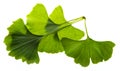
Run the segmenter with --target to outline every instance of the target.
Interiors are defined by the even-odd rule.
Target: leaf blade
[[[50,15],[49,18],[56,24],[62,24],[66,22],[65,18],[64,17],[63,11],[61,6],[57,6]]]
[[[64,47],[66,55],[67,55],[74,58],[75,62],[80,64],[85,67],[89,65],[90,59],[91,58],[93,64],[96,64],[103,61],[103,60],[105,61],[109,59],[110,58],[111,58],[113,50],[113,48],[115,45],[113,42],[109,41],[95,41],[90,38],[88,38],[85,40],[83,40],[79,41],[66,38],[63,38],[62,41],[62,43]]]
[[[38,47],[38,51],[43,52],[51,53],[55,53],[62,52],[63,51],[63,47],[61,42],[57,36],[57,34],[52,34],[45,36],[41,41]]]
[[[7,46],[8,51],[10,51],[9,54],[11,56],[15,57],[17,59],[22,59],[22,61],[26,61],[28,64],[35,63],[33,62],[38,63],[39,63],[39,59],[37,51],[37,46],[39,42],[39,41],[41,38],[41,36],[37,36],[30,33],[25,26],[22,20],[23,19],[19,19],[17,20],[12,24],[14,25],[12,25],[8,28],[9,34],[5,39],[4,42]],[[20,29],[16,27],[18,27],[19,24],[19,27],[22,26]]]
[[[84,35],[84,32],[70,25],[71,26],[68,26],[59,31],[58,30],[59,39],[65,38],[74,39],[72,40],[77,40],[81,39]]]
[[[47,25],[48,17],[47,12],[43,4],[37,4],[30,13],[30,14],[27,15],[27,25],[26,25],[30,32],[36,35],[44,35],[46,33],[45,26]],[[38,30],[39,30],[39,31],[38,32]]]

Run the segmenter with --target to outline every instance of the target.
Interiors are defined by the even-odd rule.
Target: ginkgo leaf
[[[12,22],[15,23],[10,26],[13,26],[8,28],[9,32],[9,34],[10,35],[6,36],[5,40],[4,40],[7,46],[7,50],[11,49],[10,48],[10,44],[11,46],[12,39],[11,35],[15,33],[17,34],[21,33],[19,34],[26,34],[26,32],[27,32],[23,22],[22,19],[17,19],[19,20]],[[16,28],[15,30],[15,26],[16,27],[18,28]],[[19,23],[20,23],[20,24],[19,25]],[[18,27],[17,26],[20,26]],[[21,28],[22,28],[22,29],[21,30]]]
[[[64,17],[63,11],[61,6],[57,6],[50,15],[49,18],[56,24],[62,24],[66,22],[65,18]]]
[[[67,27],[60,30],[58,32],[59,39],[65,38],[74,39],[72,40],[77,40],[81,39],[84,35],[84,32],[72,26],[67,26]]]
[[[42,52],[53,53],[63,52],[61,51],[63,51],[63,47],[61,42],[59,38],[58,37],[57,33],[58,27],[59,25],[54,24],[49,18],[48,23],[46,27],[46,31],[49,33],[46,35],[44,35],[44,36],[40,43],[39,42],[38,51]]]
[[[47,30],[45,31],[49,34],[55,32],[59,29],[59,25],[55,24],[49,19],[48,18],[48,22],[45,29]]]
[[[65,20],[63,14],[63,12],[61,6],[56,7],[52,14],[48,18],[47,13],[45,7],[41,4],[37,4],[30,13],[30,14],[27,15],[27,24],[25,25],[22,19],[19,19],[14,22],[13,23],[8,29],[9,33],[6,37],[4,41],[7,46],[7,50],[11,51],[10,52],[9,55],[15,57],[17,59],[22,59],[22,61],[26,61],[28,64],[33,63],[39,63],[39,59],[37,51],[44,52],[52,53],[56,53],[64,51],[61,41],[62,38],[64,37],[72,39],[77,40],[83,37],[84,35],[83,31],[77,29],[70,25],[76,22],[80,21],[84,19],[84,17],[82,17],[68,21]],[[57,13],[55,12],[59,12],[59,14]]]
[[[71,26],[65,26],[67,27],[63,26],[61,30],[61,28],[58,28],[65,24],[67,24],[65,25],[69,24],[69,20],[68,22],[65,20],[61,6],[57,6],[59,7],[56,7],[52,13],[50,14],[46,28],[46,31],[51,34],[49,34],[42,39],[38,47],[38,51],[42,52],[55,53],[63,51],[63,47],[60,40],[64,37],[69,38],[76,40],[77,40],[83,37],[84,35],[83,31],[79,30],[75,28],[70,25]]]
[[[83,31],[80,30],[70,25],[71,26],[68,26],[64,28],[63,28],[57,32],[58,36],[60,40],[65,37],[68,38],[75,40],[77,40],[83,37],[84,35]],[[61,6],[57,6],[59,7],[56,7],[50,15],[49,17],[54,23],[55,24],[59,24],[58,28],[59,27],[60,27],[65,24],[69,24],[69,21],[66,21],[64,17],[63,11]]]
[[[42,52],[44,51],[45,52],[51,53],[55,53],[63,51],[63,47],[61,42],[58,37],[57,34],[50,34],[46,36],[44,36],[44,37],[41,41],[39,47],[41,47],[37,49]]]
[[[90,57],[92,61],[92,63],[93,63],[95,64],[104,60],[105,60],[105,61],[109,59],[112,55],[113,48],[115,45],[113,42],[109,41],[96,41],[89,38],[85,40],[78,41],[69,39],[67,38],[63,38],[62,41],[62,43],[64,47],[65,53],[69,56],[75,58],[75,62],[81,64],[83,66],[88,66],[90,62]]]
[[[58,27],[59,25],[54,24],[49,18],[48,23],[46,27],[46,31],[49,33],[46,35],[44,35],[44,36],[40,43],[39,42],[38,51],[42,52],[53,53],[63,52],[61,51],[63,51],[63,47],[61,42],[58,37],[57,33]]]
[[[36,35],[44,35],[46,32],[45,28],[47,24],[48,20],[48,17],[47,12],[43,4],[37,4],[30,13],[30,14],[27,15],[27,27],[31,33],[35,34]]]
[[[8,29],[9,31],[9,35],[5,38],[5,41],[4,41],[7,46],[7,48],[10,52],[9,55],[15,57],[17,59],[22,59],[22,61],[26,61],[28,64],[32,63],[36,62],[34,63],[39,63],[39,59],[37,51],[37,47],[42,36],[37,36],[30,33],[26,28],[24,24],[22,19],[20,19],[16,20]]]
[[[74,40],[66,38],[63,38],[62,41],[63,46],[66,54],[67,55],[71,57],[73,57],[75,62],[80,64],[85,67],[89,65],[90,61],[91,58],[93,64],[95,64],[99,62],[102,62],[103,60],[105,61],[107,60],[112,56],[113,48],[115,45],[113,42],[109,41],[96,41],[92,39],[88,36],[88,32],[87,30],[86,23],[85,21],[85,26],[87,37],[87,39],[85,40],[79,40],[81,41],[77,40]]]

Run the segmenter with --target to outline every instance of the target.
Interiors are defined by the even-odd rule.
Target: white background
[[[120,4],[119,0],[0,0],[0,71],[120,71],[120,24]],[[6,51],[6,47],[4,43],[3,44],[4,37],[8,34],[7,27],[11,25],[13,21],[19,18],[23,18],[25,21],[27,15],[37,3],[41,3],[44,4],[48,12],[49,15],[55,7],[59,5],[60,5],[63,7],[65,18],[68,20],[76,18],[82,16],[86,16],[87,20],[87,24],[88,30],[90,37],[94,39],[95,40],[103,41],[106,40],[110,40],[114,42],[115,42],[116,46],[114,47],[113,56],[109,60],[105,62],[101,62],[97,64],[92,64],[92,63],[87,67],[82,67],[81,65],[77,64],[75,64],[73,58],[67,57],[64,53],[64,52],[56,54],[39,53],[40,59],[40,63],[38,64],[33,64],[29,65],[24,62],[24,63],[20,60],[16,60],[12,57],[8,56],[8,51]],[[82,28],[84,30],[83,22],[79,22],[74,25],[75,26],[78,28]]]

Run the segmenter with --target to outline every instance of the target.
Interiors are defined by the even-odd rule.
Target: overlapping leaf
[[[38,50],[42,52],[55,53],[62,51],[63,51],[63,47],[60,40],[64,37],[72,39],[77,40],[83,37],[84,35],[83,31],[77,29],[71,26],[71,25],[59,30],[59,26],[60,27],[62,26],[60,25],[67,24],[69,23],[65,20],[61,6],[58,6],[58,8],[57,6],[49,17],[47,27],[46,25],[47,32],[52,34],[45,36],[46,37],[42,39],[40,44],[39,45]],[[53,31],[55,33],[52,33]],[[56,30],[58,31],[55,31]]]
[[[22,59],[22,61],[27,61],[28,64],[32,63],[36,62],[34,63],[39,63],[39,59],[37,51],[37,47],[41,38],[41,36],[37,36],[30,33],[26,28],[22,20],[23,19],[19,19],[17,20],[8,28],[9,32],[9,35],[6,37],[4,42],[6,43],[7,47],[7,48],[10,52],[9,55],[12,56],[13,56],[17,59]]]
[[[84,36],[84,35],[83,31],[80,30],[70,25],[71,26],[67,26],[67,27],[62,29],[57,32],[59,39],[61,39],[65,37],[68,38],[75,40],[78,40]],[[63,7],[60,6],[56,7],[50,16],[49,16],[52,21],[55,23],[53,24],[59,24],[60,26],[59,27],[64,24],[68,24],[69,22],[70,21],[67,22],[64,17],[62,8]]]
[[[39,60],[38,51],[42,52],[55,53],[61,52],[64,50],[67,55],[74,58],[76,63],[78,63],[82,65],[83,66],[88,66],[90,62],[90,58],[94,64],[95,64],[104,60],[108,60],[112,55],[113,48],[115,44],[113,42],[109,41],[97,41],[93,40],[90,38],[89,37],[85,40],[77,41],[80,39],[84,36],[84,32],[72,26],[70,22],[65,20],[61,6],[56,7],[49,17],[48,18],[47,12],[45,8],[42,4],[37,4],[30,13],[30,14],[27,15],[27,23],[25,26],[22,19],[19,19],[14,22],[13,23],[8,29],[9,33],[7,37],[6,37],[4,41],[7,46],[7,50],[11,51],[10,52],[9,55],[14,57],[17,59],[22,59],[22,61],[26,61],[28,64],[33,63],[39,63]],[[84,19],[85,19],[85,17],[81,18]],[[61,41],[62,38],[62,43]]]
[[[64,24],[68,24],[68,23],[64,18],[62,8],[60,6],[56,7],[52,14],[48,17],[45,7],[41,4],[37,4],[30,13],[30,14],[27,15],[27,23],[25,26],[22,19],[19,19],[14,22],[13,23],[8,29],[9,33],[9,34],[5,39],[4,41],[7,46],[7,48],[10,52],[9,55],[15,57],[17,59],[22,59],[22,61],[26,61],[28,64],[33,63],[39,63],[39,59],[37,51],[52,53],[55,53],[60,52],[64,50],[60,39],[64,37],[69,38],[76,40],[77,40],[82,37],[83,37],[84,33],[81,31],[71,26],[62,26],[65,27],[61,29],[61,28],[59,29],[60,26]],[[75,33],[69,34],[72,30]],[[67,36],[65,35],[68,34],[70,35]],[[75,37],[75,36],[79,36],[80,37]],[[59,12],[59,14],[57,13],[55,12]],[[65,32],[66,34],[64,34]]]
[[[48,17],[47,12],[44,6],[45,5],[39,4],[37,4],[30,13],[30,14],[27,15],[27,27],[31,33],[35,34],[36,35],[44,35],[46,32],[45,28],[47,24],[48,20]]]
[[[62,44],[63,44],[66,55],[67,55],[74,58],[75,62],[81,64],[83,66],[88,66],[90,62],[90,59],[93,61],[91,62],[95,64],[104,60],[105,60],[105,61],[109,59],[112,55],[113,48],[115,45],[113,42],[109,41],[97,41],[93,40],[90,38],[88,38],[85,40],[78,41],[69,39],[67,38],[63,38],[62,40]]]

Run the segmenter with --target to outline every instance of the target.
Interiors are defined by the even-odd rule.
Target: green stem
[[[48,35],[52,33],[56,32],[62,29],[71,25],[75,23],[86,19],[83,15],[82,17],[81,17],[74,19],[71,20],[66,22],[62,23],[63,24],[59,26],[59,28],[54,31],[47,34],[45,35]]]
[[[64,28],[77,22],[84,20],[86,18],[84,16],[74,19],[71,20],[61,25],[59,28],[60,29]]]
[[[86,17],[84,20],[84,24],[87,37],[88,39],[89,37],[88,32],[86,24]]]

